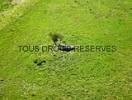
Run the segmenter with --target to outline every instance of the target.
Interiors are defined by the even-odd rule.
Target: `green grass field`
[[[0,0],[0,67],[0,100],[132,100],[132,33],[132,1],[130,0],[22,0],[28,2],[22,3],[11,6],[11,0]],[[53,44],[48,34],[50,33],[54,33],[56,32],[62,34],[67,44],[78,45],[89,45],[87,44],[96,45],[114,45],[117,47],[117,51],[112,53],[108,52],[91,52],[93,53],[85,52],[71,52],[67,53],[58,51],[54,54],[57,56],[53,56],[51,52],[41,52],[37,53],[31,52],[20,52],[18,46],[23,45],[49,45]],[[43,66],[38,66],[32,62],[36,59],[43,59],[47,62],[42,65]]]

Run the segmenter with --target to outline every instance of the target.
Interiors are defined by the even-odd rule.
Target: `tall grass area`
[[[131,100],[132,98],[132,65],[131,61],[132,57],[132,33],[132,26],[131,19],[132,15],[131,0],[38,0],[32,0],[26,1],[26,2],[21,5],[16,5],[11,8],[7,8],[6,12],[4,11],[0,12],[0,100]],[[67,44],[74,45],[114,45],[118,48],[116,52],[67,52],[69,53],[59,51],[54,53],[52,52],[41,52],[37,53],[33,52],[20,52],[18,46],[23,45],[53,45],[52,41],[49,36],[50,33],[59,33],[64,36],[64,40]],[[40,66],[36,65],[33,61],[37,59],[44,60],[46,61]]]
[[[0,12],[5,10],[12,6],[11,3],[11,1],[9,0],[0,0]]]
[[[20,1],[20,3],[17,2],[15,3],[15,0],[5,0],[7,1],[3,0],[4,1],[1,1],[0,7],[1,5],[0,20],[0,30],[6,26],[7,25],[14,21],[19,17],[21,16],[29,10],[30,10],[31,7],[38,2],[40,1],[38,0],[16,0],[16,1]]]

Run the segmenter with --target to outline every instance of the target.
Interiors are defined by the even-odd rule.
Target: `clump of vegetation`
[[[60,34],[56,33],[52,34],[51,32],[50,36],[55,45],[58,49],[58,50],[63,51],[69,52],[70,51],[74,50],[76,48],[74,46],[63,44],[63,40],[62,42],[63,36]]]
[[[40,66],[44,63],[46,63],[46,60],[36,59],[33,61],[35,65],[36,64],[38,66]]]
[[[5,10],[14,5],[11,4],[12,0],[0,0],[0,12]]]
[[[49,35],[51,38],[54,44],[57,45],[57,41],[58,42],[62,41],[63,37],[61,34],[57,33],[50,33]]]

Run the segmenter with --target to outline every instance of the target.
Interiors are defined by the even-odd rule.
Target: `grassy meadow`
[[[0,0],[0,100],[132,100],[132,33],[132,4],[131,0],[17,0],[21,3],[11,3],[16,0]],[[49,36],[49,33],[59,33],[64,36],[64,40],[67,44],[74,45],[114,45],[118,48],[116,52],[63,52],[57,51],[54,56],[51,52],[20,52],[18,46],[23,45],[52,45],[53,43]],[[41,66],[37,66],[34,62],[35,59],[40,59],[46,61]]]

